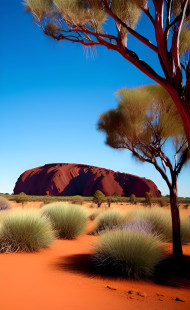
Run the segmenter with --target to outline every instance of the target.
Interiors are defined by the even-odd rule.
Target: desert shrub
[[[94,202],[93,204],[92,202],[89,206],[89,208],[94,208],[95,206]]]
[[[152,228],[153,228],[151,223],[149,221],[143,220],[141,220],[137,221],[139,220],[136,221],[127,223],[122,226],[123,231],[124,230],[133,231],[141,231],[149,234],[152,233]]]
[[[187,204],[186,203],[183,207],[183,209],[186,209],[184,210],[188,209],[189,205]]]
[[[89,211],[89,219],[91,220],[95,220],[100,213],[103,212],[101,209],[96,209],[92,211]]]
[[[151,207],[152,205],[152,197],[150,192],[145,192],[145,202],[146,206]]]
[[[10,203],[6,198],[2,197],[0,197],[0,211],[8,210],[12,208],[11,207]]]
[[[79,195],[75,195],[77,196],[73,196],[75,197],[73,198],[71,203],[74,204],[82,205],[84,201],[83,197]]]
[[[164,207],[168,205],[168,202],[166,197],[162,197],[156,201],[157,203],[160,207]]]
[[[93,200],[97,205],[99,207],[100,207],[102,203],[105,199],[105,195],[99,190],[98,190],[94,193]]]
[[[120,210],[107,210],[109,211],[105,211],[98,215],[96,219],[96,226],[95,233],[99,233],[108,229],[113,229],[117,227],[121,227],[123,224],[127,222],[127,219],[124,213]]]
[[[112,200],[110,197],[107,197],[106,202],[107,200],[108,208],[112,207],[111,206]]]
[[[89,214],[89,212],[81,206],[80,205],[66,204],[59,202],[55,203],[53,203],[45,206],[41,208],[42,214],[44,214],[49,217],[56,232],[59,238],[68,239],[73,239],[82,234],[84,231],[86,227]]]
[[[131,194],[130,197],[130,202],[131,204],[135,204],[136,202],[136,196],[133,194]]]
[[[114,231],[109,231],[102,235],[99,242],[96,247],[94,258],[95,264],[100,271],[113,274],[130,278],[136,278],[147,277],[153,275],[154,267],[159,263],[163,256],[163,248],[158,237],[140,232],[134,231],[116,230]]]
[[[181,218],[181,238],[182,244],[186,244],[190,243],[190,218],[188,215],[187,217]]]
[[[25,210],[19,209],[11,211],[5,215],[2,220],[0,232],[0,252],[30,252],[37,251],[41,248],[45,248],[49,246],[53,241],[55,237],[50,221],[46,217],[42,217],[39,211],[40,210],[30,209]]]
[[[132,210],[128,212],[129,214],[133,219],[133,221],[137,221],[137,220],[149,222],[152,226],[152,233],[156,233],[155,234],[160,236],[163,240],[164,241],[168,242],[172,240],[172,228],[171,215],[170,211],[163,210],[159,208],[154,208],[150,209],[140,209]]]

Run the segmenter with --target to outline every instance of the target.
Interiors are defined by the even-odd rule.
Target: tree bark
[[[173,255],[175,259],[179,259],[183,256],[181,240],[180,227],[180,218],[179,213],[178,198],[177,181],[177,177],[178,176],[174,175],[172,177],[172,187],[170,190],[170,201],[171,207],[172,225],[173,245]]]

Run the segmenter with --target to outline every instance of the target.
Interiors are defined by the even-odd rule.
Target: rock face
[[[59,164],[49,164],[26,171],[22,174],[21,174],[16,183],[14,190],[14,195],[23,192],[29,195],[71,196],[76,195],[89,196],[93,196],[96,190],[100,190],[107,196],[117,195],[130,196],[130,194],[134,194],[138,197],[143,197],[146,192],[151,192],[153,197],[159,197],[161,194],[156,185],[151,180],[124,173],[116,172],[107,169],[91,166],[79,164],[70,164],[63,163]]]

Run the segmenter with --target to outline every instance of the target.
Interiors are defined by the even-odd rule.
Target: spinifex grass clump
[[[97,216],[96,221],[96,228],[95,233],[98,233],[102,231],[113,229],[119,226],[119,227],[126,223],[127,222],[127,218],[125,214],[120,210],[110,210],[103,212]]]
[[[0,252],[30,252],[37,251],[41,248],[45,248],[49,246],[54,240],[54,233],[50,221],[46,217],[42,217],[38,210],[30,209],[25,210],[19,209],[10,212],[3,216],[1,225],[0,230]]]
[[[137,278],[148,277],[152,275],[154,271],[154,267],[158,264],[163,257],[163,248],[158,237],[148,234],[141,232],[133,231],[117,230],[113,230],[101,235],[101,238],[96,246],[96,249],[94,257],[95,264],[99,272],[113,275],[122,276],[129,278]]]
[[[6,198],[2,197],[0,197],[0,211],[2,211],[6,210],[11,209],[11,207],[10,203]]]
[[[57,203],[53,203],[42,207],[42,214],[44,214],[49,217],[52,223],[53,227],[58,235],[59,238],[68,239],[73,239],[82,234],[85,230],[87,223],[89,215],[88,211],[81,206],[80,205],[66,204],[59,202]]]
[[[125,223],[122,227],[123,230],[134,231],[139,231],[139,232],[141,231],[147,233],[152,233],[152,224],[150,222],[143,220],[141,220],[137,221],[139,220],[131,222],[130,222],[126,224]]]
[[[182,244],[186,244],[190,243],[190,216],[185,217],[181,218],[181,238]]]
[[[153,208],[151,209],[138,209],[129,211],[129,213],[133,219],[133,221],[145,221],[150,223],[152,227],[152,233],[159,235],[162,240],[168,242],[172,241],[172,226],[171,215],[170,211],[163,210],[160,208]]]

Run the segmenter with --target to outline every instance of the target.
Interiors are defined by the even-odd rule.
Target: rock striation
[[[89,196],[93,196],[96,190],[100,190],[107,196],[117,195],[126,196],[130,196],[130,194],[134,194],[138,197],[143,197],[146,192],[151,192],[153,197],[159,197],[161,194],[154,182],[148,179],[129,174],[117,172],[107,169],[87,165],[79,164],[57,163],[52,164],[47,164],[43,166],[28,170],[21,174],[15,185],[14,194],[19,194],[21,191],[29,195],[71,196],[76,195]]]

